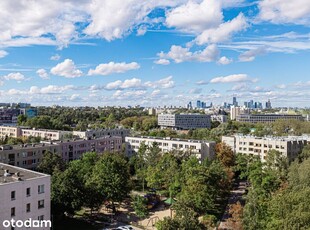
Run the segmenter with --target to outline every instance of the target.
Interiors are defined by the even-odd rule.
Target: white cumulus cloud
[[[121,62],[122,63],[108,62],[110,63],[99,64],[95,69],[91,69],[88,71],[88,75],[109,75],[115,73],[124,73],[130,70],[140,69],[140,65],[138,63],[134,62],[129,63]]]
[[[226,57],[227,56],[222,56],[217,62],[218,64],[225,65],[229,64],[233,62],[233,60]]]
[[[216,43],[223,42],[229,40],[234,33],[239,32],[246,29],[248,26],[248,24],[245,17],[241,12],[238,16],[230,21],[225,22],[220,25],[218,26],[220,27],[208,29],[201,33],[196,39],[197,44],[201,45],[211,43]]]
[[[64,61],[58,64],[54,67],[52,68],[50,72],[54,75],[62,76],[63,77],[68,78],[72,78],[81,77],[83,74],[81,70],[78,70],[74,63],[71,59],[65,59]]]
[[[286,23],[305,24],[310,25],[310,2],[307,0],[293,0],[295,1],[289,0],[261,0],[258,5],[260,10],[259,15],[259,19],[266,21],[270,21],[273,23]]]
[[[46,80],[50,78],[49,77],[47,71],[44,69],[39,69],[35,72],[39,75],[39,77]]]
[[[193,32],[195,33],[204,31],[204,30],[218,26],[222,21],[223,18],[221,5],[221,1],[217,0],[205,0],[199,3],[194,1],[189,1],[185,4],[171,10],[167,12],[166,17],[166,23],[168,27],[176,27],[176,28],[186,32]]]
[[[7,75],[3,76],[3,79],[8,80],[12,80],[21,81],[25,80],[25,76],[22,74],[18,72],[14,73],[10,73]]]
[[[168,53],[161,52],[157,54],[161,59],[170,59],[174,61],[175,63],[179,63],[189,61],[206,62],[210,62],[214,61],[218,58],[219,54],[219,51],[216,45],[213,44],[208,46],[205,49],[193,52],[192,51],[191,52],[189,47],[184,47],[173,45]]]
[[[0,58],[2,58],[8,55],[8,54],[9,53],[4,50],[0,50]]]
[[[247,74],[232,74],[234,75],[223,76],[214,78],[210,80],[210,83],[233,83],[246,82],[250,81],[255,82],[258,80],[250,78]]]
[[[164,65],[169,65],[170,63],[170,61],[166,59],[161,59],[154,61],[155,64]]]

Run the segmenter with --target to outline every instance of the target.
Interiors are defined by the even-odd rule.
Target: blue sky
[[[232,0],[105,0],[53,0],[1,0],[0,7],[0,87],[1,102],[29,102],[35,105],[68,105],[72,106],[139,105],[147,106],[170,105],[184,106],[190,101],[200,100],[215,104],[232,101],[232,97],[237,96],[239,103],[251,100],[264,102],[270,99],[274,106],[309,106],[310,98],[310,0],[266,0],[254,1]]]

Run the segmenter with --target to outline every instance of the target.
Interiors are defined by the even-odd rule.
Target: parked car
[[[134,228],[132,226],[128,225],[126,226],[121,226],[116,229],[123,230],[134,230]]]

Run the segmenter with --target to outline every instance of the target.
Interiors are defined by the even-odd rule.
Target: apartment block
[[[202,114],[159,114],[158,117],[158,125],[162,128],[171,128],[179,130],[187,130],[199,128],[210,128],[211,126],[211,120],[210,115]]]
[[[236,120],[240,122],[255,123],[271,123],[279,119],[288,120],[298,120],[303,121],[304,119],[302,115],[297,115],[279,114],[238,114]]]
[[[7,145],[3,146],[0,146],[0,162],[1,162],[29,169],[35,169],[39,163],[44,153],[49,151],[50,152],[59,154],[66,162],[73,160],[78,159],[86,152],[95,152],[102,153],[106,151],[113,152],[120,152],[122,145],[122,138],[119,136],[106,136],[101,138],[91,139],[76,139],[64,141],[42,141],[38,144],[33,144],[15,145],[11,146]]]
[[[21,129],[20,127],[10,126],[0,126],[0,138],[11,137],[17,138],[17,137],[21,136]]]
[[[4,224],[13,219],[16,221],[23,221],[29,220],[36,221],[40,220],[49,221],[51,220],[50,205],[50,176],[45,174],[40,173],[9,165],[0,163],[0,225],[0,229],[14,229],[13,226],[4,228]],[[39,229],[45,230],[50,229],[49,223],[41,222]],[[25,226],[21,227],[16,227],[15,229],[27,230],[37,228],[28,228]]]
[[[44,140],[63,140],[67,136],[72,134],[72,132],[70,131],[52,130],[42,129],[38,129],[32,128],[34,129],[28,129],[22,128],[21,131],[21,136],[24,137],[31,137],[29,136],[35,137],[39,137]]]
[[[301,152],[303,148],[308,142],[306,137],[301,136],[279,137],[259,137],[251,136],[235,135],[233,136],[223,136],[222,141],[231,147],[234,153],[240,153],[250,155],[255,155],[260,157],[262,161],[266,161],[265,160],[270,149],[271,150],[275,150],[280,151],[282,155],[286,157],[290,160],[292,160],[297,157],[297,155]]]
[[[85,131],[73,131],[73,136],[75,136],[81,138],[92,138],[97,137],[95,138],[106,136],[121,136],[123,140],[124,141],[125,141],[125,137],[129,135],[130,134],[130,130],[128,129],[124,129],[120,128],[118,129],[92,129]]]
[[[162,138],[146,137],[125,137],[126,145],[126,151],[129,157],[138,152],[140,144],[144,142],[148,146],[152,146],[153,143],[156,142],[163,153],[165,152],[174,151],[172,150],[187,152],[191,154],[196,156],[200,161],[204,160],[206,158],[210,158],[210,159],[214,158],[215,154],[215,147],[216,143],[213,141],[188,140],[178,139]]]

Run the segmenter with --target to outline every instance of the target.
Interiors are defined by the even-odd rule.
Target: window
[[[28,198],[31,194],[31,188],[30,187],[26,189],[26,195]]]
[[[39,185],[38,188],[38,194],[44,193],[44,185]]]
[[[44,200],[39,200],[38,203],[38,209],[44,208]]]
[[[45,220],[44,219],[44,215],[40,215],[42,216],[38,216],[38,220],[41,221]]]
[[[11,200],[15,200],[16,199],[15,195],[15,191],[11,191]]]
[[[11,208],[11,217],[14,217],[15,215],[15,207]]]
[[[31,211],[30,204],[29,202],[26,206],[26,212],[30,212]]]

